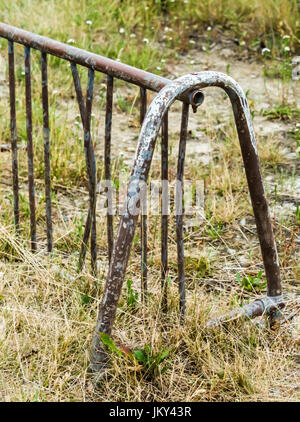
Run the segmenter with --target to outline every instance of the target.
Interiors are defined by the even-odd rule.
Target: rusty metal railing
[[[12,163],[15,226],[19,231],[19,195],[16,110],[14,55],[14,43],[24,44],[25,57],[25,81],[28,176],[32,251],[37,251],[33,154],[30,54],[31,49],[41,50],[42,94],[44,143],[45,179],[47,237],[48,252],[53,248],[51,207],[50,138],[47,72],[47,55],[54,55],[71,63],[71,68],[84,134],[84,150],[87,169],[89,194],[89,206],[79,259],[80,268],[86,256],[88,240],[91,239],[91,255],[92,271],[96,273],[97,248],[96,241],[96,163],[91,134],[91,119],[93,92],[95,71],[106,73],[107,79],[104,148],[105,179],[111,181],[111,137],[114,79],[119,79],[140,86],[140,122],[142,126],[139,138],[134,165],[129,182],[125,207],[115,240],[113,230],[113,216],[107,213],[107,234],[109,269],[92,343],[91,370],[100,374],[107,365],[107,353],[101,341],[99,333],[111,333],[139,214],[141,214],[141,274],[142,296],[145,302],[147,298],[147,216],[143,209],[143,202],[140,197],[142,183],[147,183],[148,176],[156,140],[160,127],[162,127],[161,181],[168,180],[168,108],[177,99],[182,100],[182,113],[176,181],[183,182],[188,119],[190,104],[194,110],[203,102],[202,88],[213,86],[222,88],[228,95],[231,101],[259,238],[267,282],[267,295],[226,316],[209,322],[208,327],[214,327],[230,319],[242,316],[251,318],[266,313],[273,320],[279,317],[280,310],[284,305],[282,294],[278,257],[260,169],[259,159],[247,100],[240,86],[230,77],[222,73],[209,71],[189,74],[173,81],[50,39],[5,24],[0,22],[0,37],[8,38],[9,79]],[[176,233],[178,272],[178,284],[180,300],[180,313],[182,322],[186,308],[185,291],[183,228],[183,215],[180,211],[176,216]],[[161,223],[161,265],[162,307],[167,310],[168,296],[166,277],[168,266],[168,214],[162,210]],[[88,78],[86,100],[83,95],[77,65],[88,67]],[[146,112],[147,104],[147,90],[159,92]]]
[[[101,341],[100,333],[111,333],[120,294],[139,213],[137,211],[140,202],[141,185],[147,181],[156,140],[160,126],[165,124],[168,109],[178,96],[182,95],[191,89],[200,89],[212,86],[222,88],[227,94],[231,101],[243,159],[250,194],[261,248],[267,281],[267,296],[257,300],[226,316],[208,322],[208,327],[214,327],[228,320],[241,316],[252,318],[266,313],[271,320],[278,319],[280,310],[284,305],[282,294],[279,264],[269,211],[260,169],[260,163],[248,105],[246,97],[239,85],[229,76],[220,72],[205,71],[182,76],[163,88],[155,98],[149,107],[140,133],[134,165],[129,182],[125,207],[126,211],[121,218],[118,232],[115,241],[106,284],[100,308],[92,346],[92,370],[97,374],[102,374],[107,362],[107,353]],[[176,217],[177,254],[178,260],[178,282],[180,298],[180,308],[182,317],[185,311],[185,286],[183,236],[183,217],[181,212]],[[177,171],[177,180],[182,180],[185,154],[188,113],[189,105],[183,104]],[[167,253],[162,254],[162,281],[163,307],[167,306],[167,285],[164,281],[164,270],[167,265]],[[162,241],[166,247],[166,225],[162,232]],[[163,158],[163,171],[166,175],[166,162]]]
[[[84,148],[89,186],[89,208],[86,220],[79,260],[79,268],[82,268],[85,259],[89,238],[91,242],[91,263],[93,272],[96,273],[97,252],[96,237],[96,219],[95,215],[96,201],[96,162],[90,128],[95,70],[107,75],[104,160],[105,176],[107,181],[111,181],[111,134],[114,79],[118,79],[140,86],[140,122],[142,123],[146,112],[147,102],[147,90],[159,91],[172,81],[165,78],[89,52],[0,22],[0,37],[8,39],[8,49],[11,133],[13,186],[14,206],[14,219],[17,232],[19,228],[19,188],[17,140],[14,47],[15,43],[24,45],[25,76],[26,118],[28,169],[28,176],[31,248],[33,252],[37,250],[35,192],[33,159],[32,118],[31,82],[31,49],[41,51],[42,95],[43,117],[45,181],[47,244],[47,248],[50,253],[53,247],[51,199],[50,146],[49,109],[48,100],[47,55],[51,55],[70,62],[77,100],[84,132]],[[141,258],[143,291],[147,290],[147,219],[144,215],[141,226],[142,230]],[[179,99],[196,108],[202,100],[202,94],[195,89],[182,95]],[[113,245],[113,216],[107,213],[107,231],[108,255],[110,261]],[[88,79],[86,100],[83,95],[77,65],[88,67]],[[163,138],[167,138],[167,130]]]

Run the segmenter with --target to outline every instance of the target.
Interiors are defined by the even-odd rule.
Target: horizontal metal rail
[[[84,50],[76,47],[53,40],[47,37],[38,35],[30,32],[4,23],[0,23],[0,36],[9,40],[50,54],[55,56],[109,75],[125,81],[153,91],[158,92],[165,86],[171,82],[171,80],[131,66],[122,63]],[[200,105],[203,100],[202,94],[196,90],[195,92],[187,92],[177,97],[179,99],[194,106]]]

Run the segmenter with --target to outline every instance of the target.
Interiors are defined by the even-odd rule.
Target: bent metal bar
[[[267,296],[256,300],[237,311],[232,311],[229,315],[208,322],[208,327],[215,327],[227,321],[240,317],[252,318],[264,314],[269,315],[271,324],[280,317],[280,310],[284,305],[282,294],[279,264],[276,246],[260,168],[255,136],[253,130],[249,108],[246,97],[240,86],[229,76],[219,72],[208,71],[192,73],[181,77],[164,87],[154,99],[150,105],[144,119],[138,142],[134,165],[128,186],[125,210],[120,220],[119,230],[115,239],[107,280],[101,303],[92,346],[91,368],[96,375],[96,380],[105,370],[107,363],[107,352],[102,343],[99,333],[111,334],[133,239],[138,217],[136,210],[140,201],[141,183],[147,181],[159,128],[164,127],[165,121],[169,108],[178,96],[183,94],[192,88],[201,89],[208,87],[218,87],[224,90],[230,99],[232,106],[242,154],[263,259],[267,281]],[[185,309],[185,287],[183,261],[182,213],[176,219],[178,270],[181,320]],[[183,107],[178,158],[177,175],[178,180],[182,180],[185,152],[186,134],[187,118],[187,110]],[[166,288],[164,281],[164,274],[162,274],[163,309],[167,304]],[[162,270],[166,268],[167,252],[162,258]],[[166,226],[161,233],[165,234]]]

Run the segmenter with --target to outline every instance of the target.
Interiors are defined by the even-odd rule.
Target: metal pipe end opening
[[[194,114],[196,112],[198,107],[203,103],[204,99],[204,94],[203,92],[198,90],[199,91],[194,91],[189,94],[189,100],[192,107]]]

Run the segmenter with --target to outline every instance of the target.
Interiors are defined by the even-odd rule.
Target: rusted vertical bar
[[[109,180],[109,188],[107,185],[107,200],[108,204],[107,215],[107,230],[108,250],[108,254],[109,262],[110,264],[113,247],[113,216],[110,212],[112,211],[108,205],[112,203],[111,180],[111,138],[112,118],[113,96],[113,85],[114,81],[112,76],[108,75],[107,78],[106,104],[105,129],[105,152],[104,156],[105,174],[105,179],[108,183]]]
[[[88,178],[89,182],[88,186],[89,190],[89,211],[86,220],[84,233],[79,258],[79,269],[82,269],[86,254],[88,241],[91,231],[92,226],[91,244],[92,266],[94,273],[96,270],[96,257],[97,253],[96,248],[96,222],[95,218],[96,206],[96,164],[91,136],[89,128],[87,131],[87,123],[90,129],[90,122],[92,102],[93,87],[94,79],[94,71],[89,68],[89,75],[87,93],[86,106],[85,106],[77,67],[75,63],[71,62],[71,67],[75,90],[80,112],[82,122],[84,130],[84,149],[86,161]],[[89,108],[89,112],[85,109]]]
[[[26,107],[26,119],[27,141],[28,170],[28,181],[29,195],[30,217],[31,246],[32,252],[35,252],[37,248],[36,239],[36,221],[35,198],[34,176],[33,159],[33,153],[32,130],[32,110],[31,87],[31,54],[30,47],[25,46],[24,50],[25,56],[25,85]]]
[[[82,122],[83,127],[85,127],[85,110],[84,99],[82,93],[81,85],[77,67],[75,63],[71,62],[71,68],[73,79],[76,95]],[[81,269],[83,265],[85,258],[87,249],[87,245],[90,233],[91,227],[91,223],[92,219],[91,210],[89,209],[86,220],[84,232],[81,247],[79,258],[79,269]],[[90,191],[90,183],[89,185],[89,193]]]
[[[46,209],[47,240],[47,244],[48,252],[51,252],[53,247],[52,230],[52,221],[51,198],[51,183],[50,160],[50,141],[49,118],[48,91],[47,64],[47,54],[41,51],[41,66],[42,88],[43,121],[44,148],[44,153],[45,171],[44,175],[45,179],[45,187]]]
[[[167,310],[168,282],[167,280],[168,262],[168,194],[168,112],[166,112],[163,118],[162,123],[162,129],[161,152],[161,169],[162,191],[162,195],[161,206],[162,210],[161,225],[161,275],[162,297],[162,310],[165,311]]]
[[[257,233],[259,238],[261,249],[267,281],[267,295],[271,297],[281,297],[282,291],[279,262],[272,226],[270,215],[260,168],[260,162],[258,154],[252,126],[248,127],[248,123],[243,116],[243,110],[239,105],[238,101],[241,101],[233,94],[229,93],[233,108],[237,130],[241,148],[249,190],[257,229]]]
[[[86,99],[86,106],[84,142],[85,153],[87,158],[87,165],[90,182],[90,205],[92,216],[91,239],[91,263],[93,274],[96,275],[97,269],[97,254],[96,231],[96,165],[93,148],[91,134],[91,116],[93,93],[95,71],[89,68],[88,73],[88,81]]]
[[[71,62],[71,68],[74,84],[77,99],[80,113],[83,126],[85,123],[85,107],[84,100],[82,92],[80,80],[78,71],[77,66],[75,63]]]
[[[184,260],[183,226],[183,189],[184,167],[186,147],[187,131],[188,123],[189,105],[184,103],[182,105],[181,127],[177,167],[176,200],[176,233],[177,251],[178,273],[178,281],[180,300],[180,310],[181,320],[183,320],[185,313],[186,300],[185,297],[185,283]]]
[[[9,76],[10,105],[10,126],[11,134],[12,156],[12,164],[13,186],[14,208],[14,220],[15,226],[17,233],[19,230],[19,194],[18,171],[18,158],[17,143],[16,120],[16,109],[15,102],[16,104],[15,91],[15,79],[14,56],[14,44],[11,40],[8,44]]]
[[[147,223],[147,216],[144,207],[144,202],[142,199],[141,204],[141,285],[142,299],[145,303],[147,300],[147,292],[148,288],[147,281],[147,274],[148,270],[147,265]],[[145,88],[140,88],[140,125],[142,126],[146,113],[147,103],[147,92]]]

